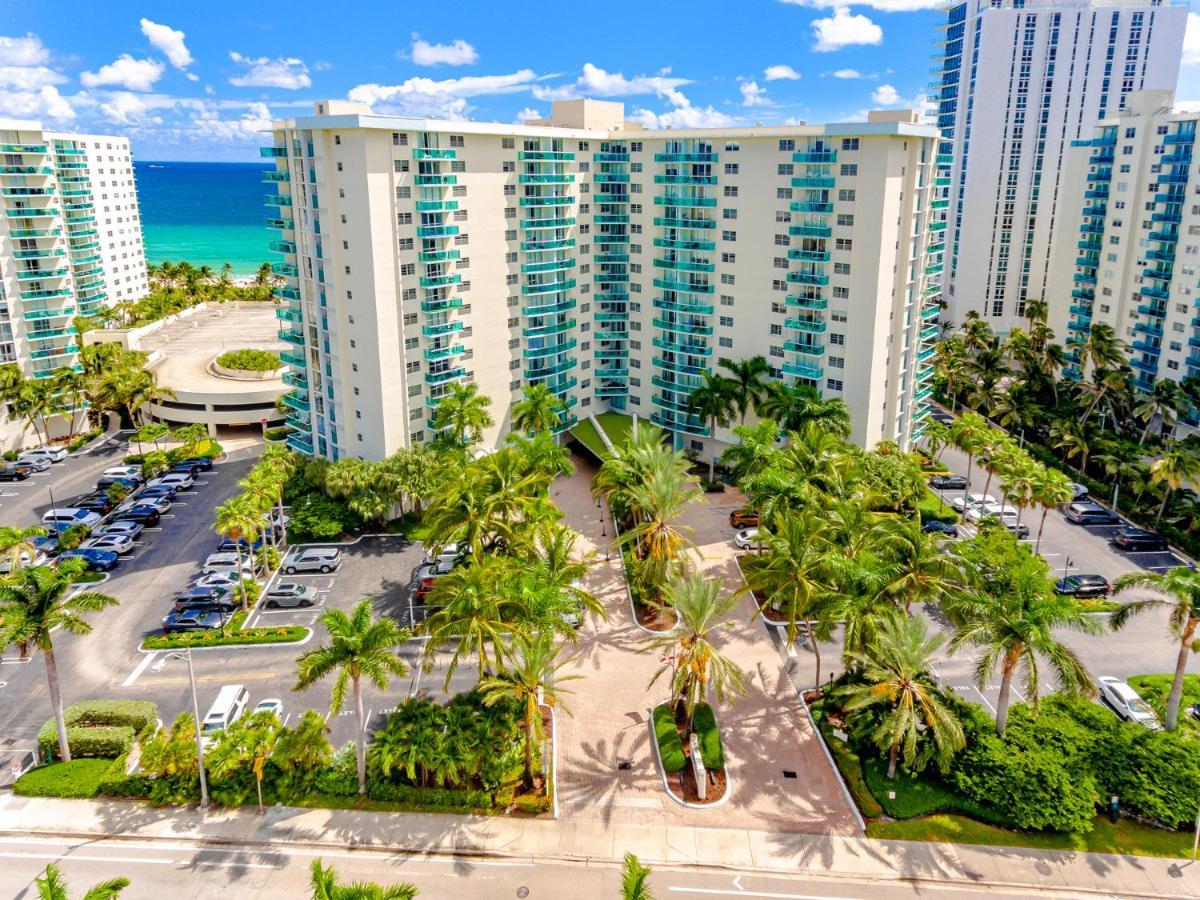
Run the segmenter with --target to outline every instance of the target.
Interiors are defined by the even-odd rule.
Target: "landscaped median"
[[[181,632],[149,636],[142,641],[141,649],[146,651],[182,649],[189,647],[208,647],[298,643],[307,640],[311,633],[311,629],[297,625],[266,627],[243,628],[249,613],[239,610],[222,630]]]
[[[673,712],[670,703],[665,702],[652,709],[652,723],[655,736],[658,761],[662,771],[664,783],[674,799],[686,805],[711,806],[725,800],[728,795],[728,775],[726,761],[718,726],[711,706],[707,703],[698,704],[695,711],[693,725],[698,740],[702,769],[705,773],[706,787],[704,800],[700,798],[695,767],[692,762],[685,714]]]

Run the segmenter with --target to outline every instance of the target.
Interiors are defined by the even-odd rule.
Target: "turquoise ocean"
[[[153,162],[134,163],[140,204],[147,261],[153,263],[187,261],[197,266],[206,264],[217,270],[226,262],[231,263],[235,276],[252,275],[263,262],[280,262],[283,257],[269,250],[269,242],[278,238],[278,233],[265,227],[265,220],[276,211],[263,205],[264,195],[276,193],[274,186],[262,182],[263,173],[274,167],[270,164],[248,163]]]

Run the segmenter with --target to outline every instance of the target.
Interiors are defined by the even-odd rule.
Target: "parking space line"
[[[971,689],[979,696],[982,701],[995,716],[996,709],[983,693],[976,686],[972,685]]]
[[[151,653],[145,655],[141,662],[136,666],[122,684],[122,687],[128,687],[132,686],[144,671],[155,659],[156,653]]]

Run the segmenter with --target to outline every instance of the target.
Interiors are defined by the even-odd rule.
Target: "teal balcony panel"
[[[562,342],[544,346],[532,347],[528,347],[523,350],[522,354],[524,359],[538,359],[561,354],[567,353],[575,349],[578,342],[573,338]]]
[[[269,249],[276,252],[287,254],[296,254],[296,245],[294,241],[279,240],[281,241],[273,241],[269,243]]]
[[[663,152],[655,154],[654,158],[655,162],[672,163],[715,163],[718,159],[716,152]]]
[[[660,206],[684,208],[712,208],[717,206],[717,197],[692,196],[673,194],[654,196],[654,202],[656,206]]]
[[[435,372],[431,371],[425,373],[424,381],[428,384],[442,384],[463,378],[467,376],[467,370],[463,367],[454,367],[449,369],[441,370]]]
[[[444,274],[428,276],[421,276],[419,282],[422,288],[433,288],[446,286],[459,283],[463,280],[461,274],[457,273],[444,273]]]
[[[836,178],[829,175],[805,175],[792,178],[791,183],[792,188],[811,189],[833,189],[836,185]]]
[[[459,204],[456,200],[442,199],[437,200],[417,200],[414,205],[417,212],[438,212],[453,211],[459,209]]]
[[[662,216],[653,218],[653,224],[658,227],[707,230],[715,229],[717,224],[715,220],[701,217]]]
[[[545,217],[522,219],[521,224],[522,228],[526,230],[539,230],[565,228],[576,224],[576,217],[559,217],[551,218]]]
[[[826,332],[828,324],[825,320],[817,318],[787,318],[784,323],[785,329],[791,329],[813,334],[822,334]]]
[[[293,206],[293,200],[291,196],[283,195],[264,195],[264,205],[283,207],[289,208]]]
[[[432,239],[450,237],[458,235],[460,231],[459,226],[453,225],[429,225],[429,226],[417,226],[417,237],[423,239]]]
[[[456,158],[456,150],[444,148],[429,148],[415,147],[412,152],[412,158],[416,160],[452,160]]]
[[[705,282],[697,282],[663,278],[653,278],[653,285],[661,289],[684,293],[697,293],[710,294],[715,292],[715,285]]]
[[[544,379],[570,371],[578,366],[578,359],[571,358],[551,366],[545,367],[530,368],[523,371],[523,377],[527,379]]]
[[[576,279],[565,279],[552,282],[536,284],[527,284],[522,286],[522,295],[537,295],[567,291],[573,289],[577,283]]]
[[[414,177],[414,184],[419,187],[431,187],[451,185],[456,185],[458,182],[457,176],[452,174],[419,174]]]
[[[653,337],[652,344],[657,348],[688,356],[701,357],[712,356],[713,348],[703,343],[687,342],[676,342],[667,338]]]
[[[575,175],[567,173],[544,173],[540,174],[519,174],[518,179],[519,184],[569,184],[575,182]]]
[[[566,333],[574,330],[577,324],[577,319],[572,318],[544,324],[537,326],[530,326],[522,329],[522,335],[527,338],[552,336]],[[599,333],[595,336],[599,339]]]
[[[822,213],[827,214],[833,212],[833,203],[830,201],[795,201],[788,206],[792,212],[805,213]]]
[[[291,181],[289,171],[268,171],[263,174],[262,181],[265,183],[287,183]]]
[[[656,247],[680,250],[699,251],[714,251],[717,244],[713,241],[689,239],[680,239],[667,237],[665,238],[655,238],[653,243]]]
[[[829,149],[824,150],[793,152],[792,159],[793,163],[826,165],[835,163],[837,159],[837,154],[836,150]]]
[[[559,207],[572,205],[575,201],[574,196],[546,195],[536,195],[532,196],[524,196],[519,198],[519,205],[529,207]]]
[[[673,413],[655,410],[650,415],[650,420],[655,424],[670,431],[676,431],[696,436],[707,437],[710,429],[691,418],[682,418]]]
[[[785,374],[799,378],[816,381],[822,378],[823,374],[823,367],[817,364],[800,361],[792,362],[788,361],[783,364],[782,369]]]
[[[831,253],[826,250],[792,249],[788,251],[788,259],[809,262],[817,262],[821,263],[830,261]]]
[[[711,336],[714,332],[713,327],[701,321],[680,321],[661,318],[653,318],[653,326],[669,332],[691,335]]]
[[[712,315],[714,311],[714,306],[710,304],[689,302],[685,300],[669,299],[665,297],[655,297],[651,304],[657,309],[672,312],[696,315]]]
[[[431,263],[451,261],[459,259],[461,254],[460,250],[441,250],[437,251],[422,251],[418,253],[418,261],[422,263]]]
[[[570,311],[576,308],[577,302],[576,298],[567,297],[554,300],[548,303],[525,306],[521,311],[521,316],[532,317],[548,315]]]
[[[706,174],[655,174],[653,183],[671,185],[715,185],[719,182],[717,176]]]
[[[455,344],[442,347],[429,348],[424,351],[424,358],[428,361],[442,360],[454,356],[462,355],[465,351],[465,347],[461,344]]]
[[[533,161],[566,162],[575,160],[575,153],[571,152],[547,150],[523,150],[518,152],[518,159],[521,161]]]
[[[421,301],[421,311],[428,313],[432,313],[443,312],[462,308],[463,304],[462,298],[457,297]]]
[[[799,295],[789,295],[786,299],[786,305],[803,309],[820,311],[828,309],[828,299],[823,297],[814,297]]]
[[[693,272],[714,272],[716,267],[714,262],[704,260],[694,260],[660,259],[656,258],[653,262],[654,267],[670,270]]]
[[[576,265],[576,261],[572,258],[564,258],[543,261],[526,263],[521,266],[521,271],[523,274],[562,271],[572,268]]]
[[[788,230],[790,236],[825,238],[829,238],[832,234],[832,227],[827,225],[819,224],[800,224],[790,226]]]

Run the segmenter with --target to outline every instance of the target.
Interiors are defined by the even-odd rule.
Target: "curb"
[[[320,852],[334,849],[370,855],[413,857],[427,860],[496,859],[527,861],[531,864],[547,861],[618,869],[623,863],[620,858],[564,853],[524,853],[477,847],[432,850],[421,848],[406,848],[397,844],[362,844],[352,839],[335,841],[295,840],[268,842],[243,838],[141,835],[124,833],[109,834],[81,831],[24,829],[18,830],[0,829],[0,836],[23,838],[52,838],[64,840],[189,844],[199,847],[262,850],[269,846],[284,846]],[[957,887],[963,882],[950,877],[940,879],[898,873],[890,877],[826,869],[802,873],[807,878],[835,882],[850,878],[865,884],[889,885],[900,884]],[[774,876],[799,874],[794,866],[738,866],[721,862],[681,863],[677,860],[660,860],[642,856],[642,862],[656,869],[683,872],[707,871],[756,874]],[[987,881],[980,879],[970,881],[970,886],[1026,891],[1070,897],[1082,894],[1103,897],[1113,897],[1113,890],[1105,888],[1008,881]],[[1179,893],[1138,892],[1125,895],[1153,900],[1179,900]],[[1158,860],[1168,865],[1179,864],[1177,860],[1164,857],[1135,857],[1139,859]],[[920,845],[924,842],[902,842]]]
[[[650,629],[641,624],[637,617],[636,606],[633,600],[630,578],[623,547],[617,546],[621,562],[623,580],[633,624],[644,633],[651,635],[664,635],[671,634],[678,627],[680,620],[679,614],[675,611],[675,624],[670,628],[660,631]],[[610,523],[612,521],[611,509],[606,501],[605,508],[609,514]],[[614,542],[618,536],[614,534]],[[616,533],[615,523],[613,528]]]

